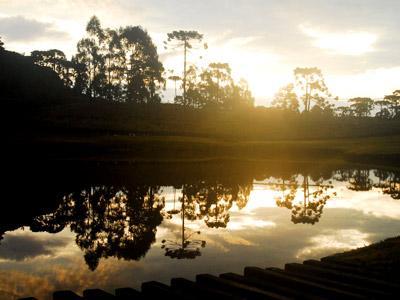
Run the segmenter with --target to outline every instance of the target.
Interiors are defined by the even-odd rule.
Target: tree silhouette
[[[330,96],[329,92],[324,80],[323,75],[320,69],[314,67],[312,68],[297,68],[294,70],[294,74],[296,82],[296,86],[301,90],[303,94],[301,98],[303,102],[305,112],[311,111],[311,103],[313,102],[323,110],[327,105],[326,99],[325,98]]]
[[[299,105],[298,98],[294,90],[294,86],[293,84],[289,84],[279,89],[278,93],[276,94],[272,103],[272,107],[273,106],[280,109],[287,110],[295,112],[299,112]]]
[[[350,106],[354,109],[354,114],[358,117],[365,117],[369,116],[374,106],[374,101],[370,98],[356,97],[358,98],[353,98],[348,101],[352,104]]]
[[[380,109],[379,110],[375,115],[377,118],[388,119],[391,117],[391,113],[389,109],[390,107],[390,101],[383,99],[384,100],[375,101],[375,105],[379,105]]]
[[[386,95],[384,98],[384,100],[388,101],[388,105],[390,108],[391,112],[391,116],[394,118],[398,118],[400,115],[400,90],[396,90],[391,94],[393,95]]]
[[[202,97],[204,102],[203,106],[208,106],[221,107],[225,103],[226,103],[229,96],[229,90],[233,84],[233,80],[231,74],[231,69],[227,63],[210,63],[207,69],[202,72],[200,76],[201,80],[201,87]]]
[[[174,82],[174,100],[176,99],[177,95],[177,82],[181,80],[181,78],[180,77],[176,75],[171,75],[173,76],[169,76],[168,79]]]
[[[122,43],[124,47],[124,50],[127,55],[127,66],[126,70],[127,88],[127,100],[131,102],[140,103],[161,103],[161,98],[156,92],[163,87],[165,81],[162,75],[164,68],[159,60],[156,48],[147,32],[138,26],[128,26],[122,30]]]
[[[187,91],[187,81],[186,83],[187,77],[187,52],[193,48],[194,43],[198,43],[202,41],[203,35],[196,31],[186,31],[180,30],[178,31],[174,31],[167,34],[167,41],[164,42],[166,48],[169,46],[175,49],[183,47],[184,61],[183,68],[183,103],[186,103]],[[204,44],[204,48],[206,49],[208,45]]]
[[[31,53],[31,57],[34,63],[41,66],[50,68],[56,73],[57,73],[60,78],[63,82],[66,87],[72,88],[75,80],[75,64],[71,61],[67,61],[65,54],[61,51],[57,49],[52,49],[45,51],[40,51],[36,50]]]
[[[0,54],[4,49],[4,43],[1,39],[1,36],[0,38]]]
[[[335,109],[336,113],[339,117],[350,117],[354,116],[354,111],[352,107],[346,106],[340,106]]]
[[[45,231],[53,233],[58,232],[68,226],[76,235],[76,243],[84,252],[84,258],[91,271],[96,269],[101,258],[115,257],[127,260],[137,260],[144,256],[155,241],[156,228],[163,220],[164,199],[158,196],[159,187],[149,186],[137,186],[129,188],[120,188],[101,186],[87,188],[77,193],[72,193],[64,197],[55,212],[35,218],[31,226],[32,231]]]
[[[104,49],[105,35],[104,31],[101,27],[99,19],[94,15],[89,21],[87,25],[86,30],[88,37],[81,39],[76,46],[78,51],[75,57],[78,63],[86,64],[88,83],[88,90],[89,96],[94,98],[103,97],[106,83],[105,72],[105,58],[102,49]]]

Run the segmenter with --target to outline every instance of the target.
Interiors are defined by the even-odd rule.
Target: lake
[[[372,167],[345,165],[334,163],[253,162],[222,161],[197,163],[151,163],[92,165],[80,163],[9,165],[5,173],[3,198],[6,204],[0,214],[0,299],[27,296],[49,299],[53,290],[70,289],[80,294],[84,289],[97,287],[110,291],[122,287],[140,288],[141,282],[155,280],[167,283],[174,277],[193,279],[199,273],[242,272],[244,267],[252,265],[262,267],[272,266],[281,267],[286,263],[324,256],[364,246],[400,234],[400,172]]]

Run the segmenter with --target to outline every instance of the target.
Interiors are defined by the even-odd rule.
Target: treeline
[[[275,96],[272,104],[273,108],[300,113],[300,102],[303,108],[303,113],[311,113],[315,115],[325,115],[341,117],[368,117],[372,115],[374,108],[378,108],[375,117],[385,119],[400,118],[400,90],[396,90],[390,95],[384,96],[383,100],[375,101],[368,97],[359,97],[348,99],[348,106],[342,106],[336,107],[333,103],[339,97],[333,97],[330,93],[325,83],[323,75],[320,69],[316,68],[296,68],[294,71],[294,82],[282,87]]]
[[[223,63],[211,63],[206,69],[200,70],[195,65],[187,65],[186,57],[188,50],[192,48],[194,40],[201,40],[203,35],[192,31],[175,31],[169,34],[167,44],[175,43],[175,47],[182,46],[185,52],[184,61],[184,74],[182,78],[173,74],[168,75],[159,59],[157,49],[147,31],[139,26],[132,26],[122,27],[118,29],[102,28],[99,19],[94,16],[90,20],[86,28],[87,36],[80,40],[77,45],[77,52],[69,61],[63,52],[57,49],[53,49],[46,51],[32,51],[31,56],[34,63],[41,66],[50,68],[57,73],[65,86],[73,90],[76,94],[85,95],[93,99],[100,99],[119,102],[127,102],[139,104],[156,104],[161,103],[162,92],[166,87],[166,80],[174,81],[175,87],[175,103],[198,108],[210,106],[230,109],[239,106],[253,106],[254,100],[244,79],[237,83],[232,79],[230,65]],[[180,88],[184,90],[183,95],[177,95],[177,82],[181,83]],[[171,69],[168,73],[174,73]]]
[[[157,49],[147,31],[139,26],[129,26],[116,29],[103,28],[98,18],[93,16],[87,24],[85,37],[77,43],[77,52],[69,61],[62,51],[55,49],[44,51],[33,51],[30,58],[32,62],[55,72],[65,87],[76,95],[98,100],[139,104],[160,104],[167,82],[173,83],[174,95],[174,104],[192,108],[207,108],[228,110],[254,107],[254,99],[245,79],[235,83],[230,66],[226,63],[217,62],[211,63],[205,69],[200,69],[195,65],[189,63],[190,50],[203,46],[207,49],[207,44],[202,45],[203,35],[195,31],[174,31],[167,34],[167,40],[163,43],[166,49],[183,52],[183,74],[179,77],[174,70],[166,71],[159,59]],[[293,82],[279,89],[272,102],[271,108],[298,114],[310,114],[314,116],[357,117],[367,117],[374,116],[381,119],[392,119],[400,117],[400,90],[396,90],[390,95],[385,95],[382,100],[375,101],[368,97],[357,97],[348,100],[348,105],[336,107],[334,103],[339,97],[333,97],[326,84],[321,69],[315,68],[295,68]],[[10,89],[15,89],[12,80],[4,79]],[[0,53],[6,52],[3,45],[0,38]]]

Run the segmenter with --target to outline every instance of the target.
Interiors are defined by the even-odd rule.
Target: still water
[[[87,288],[102,288],[109,291],[121,287],[139,287],[143,281],[156,280],[168,283],[172,277],[185,277],[192,280],[199,273],[241,272],[246,265],[283,267],[284,263],[320,257],[367,245],[385,238],[398,235],[400,230],[400,174],[392,171],[357,167],[313,169],[298,167],[268,170],[259,166],[257,171],[234,169],[224,170],[222,165],[211,169],[212,177],[207,171],[194,174],[179,169],[161,176],[151,175],[156,170],[168,166],[157,166],[143,173],[134,168],[128,172],[141,173],[132,179],[121,175],[122,180],[115,180],[115,174],[106,172],[101,179],[77,180],[75,185],[57,185],[51,180],[51,188],[42,181],[42,189],[37,189],[30,199],[26,199],[8,213],[9,218],[22,221],[0,221],[0,299],[11,299],[23,296],[32,296],[48,300],[53,290],[70,289],[80,293]],[[15,188],[13,201],[18,201],[19,190]],[[40,191],[47,196],[50,200],[41,200]]]

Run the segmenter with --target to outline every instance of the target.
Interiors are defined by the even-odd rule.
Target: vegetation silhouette
[[[335,177],[336,180],[349,182],[347,188],[351,190],[358,191],[367,191],[371,190],[373,186],[373,182],[371,178],[370,177],[370,170],[368,169],[350,169],[346,170],[341,170],[337,171],[337,173]]]
[[[282,191],[282,195],[275,198],[277,207],[284,207],[291,210],[292,214],[291,220],[295,224],[301,223],[304,224],[311,224],[313,225],[319,221],[322,215],[325,204],[331,197],[336,196],[336,191],[330,192],[330,189],[333,189],[332,182],[324,183],[324,179],[322,178],[310,181],[310,176],[307,174],[302,176],[302,184],[300,185],[295,175],[287,179],[282,179],[282,183],[273,183],[272,186]],[[302,201],[296,201],[296,195],[298,191],[302,191]]]
[[[64,197],[58,208],[52,213],[34,218],[31,228],[32,232],[45,231],[51,233],[58,233],[68,225],[72,232],[76,234],[76,243],[84,252],[84,257],[88,266],[92,271],[96,269],[101,258],[115,257],[127,260],[138,260],[145,255],[155,241],[156,228],[163,220],[164,199],[157,194],[159,187],[155,186],[138,186],[130,188],[120,188],[101,186],[88,188],[76,193],[72,193]]]
[[[180,210],[182,223],[181,228],[181,238],[179,242],[173,240],[163,239],[161,248],[165,250],[165,255],[171,258],[184,259],[195,259],[196,257],[201,255],[200,249],[206,247],[206,241],[197,239],[191,239],[193,235],[199,235],[202,233],[199,231],[191,231],[185,227],[185,220],[187,208],[186,207],[185,195],[183,194],[181,198],[181,208]],[[184,232],[189,230],[189,234]]]
[[[376,188],[380,188],[384,194],[390,195],[390,197],[396,200],[400,200],[400,177],[398,173],[388,171],[376,170],[375,172],[374,170],[374,175],[379,178],[379,182],[372,184]]]

